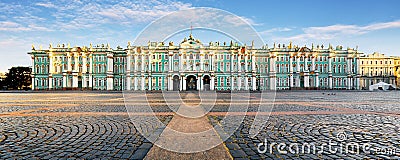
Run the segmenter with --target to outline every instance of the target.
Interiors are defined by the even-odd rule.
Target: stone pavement
[[[147,155],[145,159],[231,159],[230,155],[224,146],[222,141],[217,133],[210,124],[205,116],[203,116],[205,112],[198,102],[188,102],[179,107],[177,114],[181,115],[175,115],[167,126],[167,127],[156,142],[157,145],[153,147]],[[187,99],[198,99],[197,94],[189,92],[184,98]]]
[[[132,122],[127,113],[122,93],[88,92],[44,92],[0,93],[0,159],[94,159],[98,158],[107,159],[167,159],[171,158],[188,159],[289,159],[400,159],[400,107],[399,102],[400,92],[395,91],[391,92],[291,91],[293,92],[277,92],[273,110],[268,120],[254,138],[249,132],[258,109],[257,103],[260,99],[258,93],[251,93],[250,98],[250,105],[246,112],[236,112],[230,116],[245,116],[243,122],[230,122],[240,124],[239,128],[222,144],[209,150],[192,154],[171,152],[151,143],[142,136]],[[209,129],[213,126],[221,126],[222,121],[229,109],[230,97],[229,93],[218,93],[217,103],[205,117],[199,118],[190,118],[177,115],[165,103],[161,93],[148,93],[147,96],[150,101],[155,116],[164,124],[173,129],[184,132],[194,132]],[[346,147],[338,147],[357,144],[360,151],[363,144],[368,144],[367,152],[353,153],[346,152]],[[158,140],[166,142],[171,139],[181,143],[180,137],[174,137],[165,128]],[[181,93],[187,103],[198,103],[198,97],[185,92]],[[302,144],[311,144],[316,147],[309,152],[302,153]],[[289,148],[278,144],[299,146],[299,152],[290,152]],[[218,142],[220,135],[210,134],[207,138],[214,139],[209,142]],[[325,144],[337,144],[332,148],[320,148]],[[190,113],[190,107],[180,113]],[[134,113],[138,115],[153,115],[149,113]],[[145,104],[144,100],[133,102],[139,104]],[[191,109],[200,111],[197,107]],[[238,102],[237,105],[246,105]],[[288,151],[282,154],[282,150]]]

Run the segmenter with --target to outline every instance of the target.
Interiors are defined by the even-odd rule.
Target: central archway
[[[206,75],[203,77],[204,90],[207,90],[205,91],[210,90],[210,76]]]
[[[190,76],[187,76],[186,81],[186,90],[197,90],[197,81],[196,76],[192,75],[188,75]]]
[[[180,76],[177,75],[173,76],[173,91],[179,91],[180,89],[180,82],[179,77]]]

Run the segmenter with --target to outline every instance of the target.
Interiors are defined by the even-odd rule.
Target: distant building
[[[55,46],[50,45],[49,49],[37,49],[33,47],[30,53],[32,60],[32,89],[37,90],[70,89],[117,90],[265,90],[298,89],[360,89],[359,57],[363,54],[352,48],[342,49],[341,45],[334,48],[330,45],[326,47],[317,45],[310,48],[282,44],[275,45],[271,48],[264,46],[255,49],[254,45],[245,46],[232,42],[228,43],[211,42],[206,46],[191,35],[178,45],[174,45],[171,41],[168,46],[161,42],[151,42],[146,46],[131,46],[129,42],[126,48],[119,47],[112,49],[108,44],[73,47],[64,44]]]
[[[4,72],[0,72],[0,90],[5,89],[7,88],[5,87],[7,87],[5,82],[6,78],[6,73]]]
[[[394,61],[395,73],[394,72],[396,79],[396,84],[397,88],[400,87],[400,57],[393,57]]]
[[[386,56],[383,54],[375,52],[375,53],[369,55],[365,55],[361,57],[360,58],[361,63],[360,67],[361,79],[361,85],[362,89],[368,89],[369,86],[380,82],[384,82],[390,84],[396,85],[396,76],[398,75],[396,72],[396,62],[399,63],[397,60],[395,61],[398,58]]]

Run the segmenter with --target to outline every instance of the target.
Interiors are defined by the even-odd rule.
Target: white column
[[[296,64],[297,72],[300,73],[300,57],[302,56],[297,56],[296,59]]]
[[[209,69],[210,71],[214,71],[214,62],[213,57],[214,59],[214,55],[211,51],[209,54],[209,63],[210,61],[209,66],[210,68]],[[211,89],[211,84],[210,87]]]
[[[34,75],[32,75],[32,90],[35,90],[36,85],[36,81]],[[35,67],[31,67],[33,68]],[[33,70],[35,69],[31,69]]]
[[[248,63],[247,65],[248,58],[247,54],[245,54],[245,70],[243,71],[248,72],[248,65],[247,67]],[[246,52],[245,53],[247,53],[247,49]]]
[[[210,84],[210,90],[214,90],[215,78],[212,74]]]
[[[238,70],[238,72],[241,72],[241,55],[239,54],[241,54],[239,50],[238,54],[239,52],[238,57],[238,64],[237,62],[238,66],[237,64]]]
[[[78,88],[78,79],[79,63],[79,57],[78,53],[74,53],[74,59],[75,63],[74,61],[73,74],[72,86],[73,85],[72,87],[75,89]]]
[[[197,80],[197,84],[195,85],[199,86],[195,89],[200,90],[201,90],[202,86],[201,88],[201,83],[202,79],[201,81],[201,76],[199,77],[198,75]]]
[[[137,53],[135,53],[134,58],[134,72],[136,73],[138,70],[138,66],[139,68],[138,63],[138,57]]]
[[[253,91],[256,90],[256,78],[254,75],[252,78],[252,89]]]
[[[134,77],[134,90],[138,90],[138,78],[136,74]]]
[[[193,71],[196,71],[197,69],[196,59],[197,57],[197,53],[193,53]]]
[[[86,57],[85,53],[82,53],[82,73],[86,74],[87,70],[87,64],[86,66],[87,62],[87,55]]]
[[[72,82],[73,86],[71,87],[75,88],[78,88],[78,77],[77,73],[75,73],[73,74],[73,78]]]
[[[142,54],[141,57],[141,72],[142,72],[146,71],[144,69],[145,60],[144,62],[144,56],[146,55]]]
[[[54,65],[52,52],[50,52],[49,57],[49,72],[51,75],[54,71]]]
[[[179,52],[179,71],[181,71],[182,73],[183,69],[183,53],[181,52]]]
[[[141,79],[142,77],[141,84],[141,90],[145,90],[145,78],[142,74],[142,76]]]
[[[171,91],[173,90],[173,75],[171,75],[168,77],[169,81],[169,85],[167,86],[169,86],[168,90]]]
[[[289,81],[289,87],[292,88],[293,86],[293,66],[292,62],[293,60],[293,56],[290,56],[289,61],[289,76],[290,74]]]
[[[85,76],[87,76],[86,72],[87,74],[87,64],[86,66],[87,62],[87,58],[86,53],[82,53],[82,86],[83,88],[87,88],[87,82],[86,84],[87,80],[87,77]]]
[[[276,67],[275,63],[276,59],[276,56],[272,55],[274,56],[271,56],[270,61],[270,70],[271,68],[270,75],[270,90],[276,90]]]
[[[309,74],[306,70],[306,72],[304,72],[304,87],[310,87],[309,84]]]
[[[347,73],[350,74],[351,74],[352,71],[351,70],[352,67],[351,58],[348,58],[347,61]]]
[[[130,52],[130,50],[128,50],[128,53],[126,59],[127,57],[126,63],[127,61],[126,74],[126,90],[131,90],[131,75],[130,77],[131,73],[131,56],[132,56]]]
[[[31,77],[32,85],[32,90],[35,90],[36,86],[35,76],[36,72],[35,74],[36,69],[35,64],[35,60],[34,55],[31,55],[32,65]]]
[[[79,57],[78,53],[74,53],[74,57],[75,63],[74,65],[73,72],[79,72]]]
[[[107,90],[113,90],[113,74],[112,76],[113,72],[113,57],[112,53],[108,53],[107,56]]]
[[[234,78],[232,75],[230,78],[230,90],[234,90],[234,86],[235,88],[234,83]],[[234,68],[232,67],[231,67],[232,69]],[[231,56],[231,58],[232,58],[232,57]]]
[[[67,88],[67,79],[66,74],[63,74],[63,88]]]
[[[180,86],[179,90],[182,91],[183,89],[183,85],[184,77],[183,76],[179,76],[182,77],[178,80],[180,80]]]
[[[182,85],[184,91],[185,89],[186,91],[186,77],[182,77],[182,81],[183,87]]]
[[[173,71],[174,64],[173,63],[173,59],[174,55],[173,57],[174,53],[171,51],[170,50],[168,57],[169,55],[168,63],[168,67],[169,65],[168,70],[169,72]]]
[[[244,82],[245,86],[245,90],[249,90],[248,82],[248,78],[246,74],[245,79],[245,84]]]
[[[309,71],[308,66],[308,58],[306,54],[304,57],[304,66],[303,71]]]
[[[255,51],[253,51],[251,57],[251,66],[252,64],[251,68],[252,66],[252,71],[255,72],[256,72],[255,68],[256,70],[255,65],[255,60],[256,62],[255,57]]]
[[[242,77],[239,75],[237,79],[237,82],[238,90],[241,90],[241,87]]]
[[[328,72],[329,76],[328,81],[329,85],[329,89],[332,89],[333,88],[332,73],[332,67],[331,66],[332,60],[330,56],[328,58]]]
[[[203,77],[201,76],[199,77],[200,83],[200,90],[203,91],[204,89],[204,84]]]
[[[319,85],[319,73],[316,73],[315,80],[315,87],[317,87],[318,89]]]
[[[149,51],[148,64],[148,71],[151,72],[152,72],[153,68],[152,67],[152,57],[153,55],[152,54],[154,53],[150,52]]]
[[[68,61],[67,66],[67,70],[68,72],[72,71],[72,67],[71,69],[72,65],[71,67],[72,62],[72,58],[71,60],[72,56],[70,55],[68,55],[67,58]],[[69,52],[68,54],[70,54]]]
[[[313,72],[314,70],[315,72],[315,56],[312,56],[312,68],[311,66]]]
[[[89,87],[93,87],[93,79],[92,75],[93,71],[92,73],[92,68],[93,64],[92,55],[89,55]]]
[[[48,89],[52,89],[53,87],[53,80],[51,72],[50,75],[48,79]],[[51,65],[51,64],[50,63],[50,65]]]
[[[148,84],[148,90],[152,90],[152,83],[153,79],[152,76],[148,76],[148,81],[149,79]]]
[[[230,57],[231,61],[230,62],[230,72],[233,72],[235,70],[233,66],[234,62],[234,53],[232,50]],[[231,84],[232,86],[232,83]],[[232,88],[232,87],[231,86],[231,88]]]

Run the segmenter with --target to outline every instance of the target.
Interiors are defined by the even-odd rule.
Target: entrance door
[[[186,86],[187,84],[186,89],[189,90],[197,90],[197,80],[195,76],[193,75],[191,75],[187,77],[186,80]]]
[[[304,76],[302,74],[300,77],[300,87],[303,88],[304,88]]]
[[[203,79],[204,89],[205,90],[210,90],[210,77],[207,75],[205,75]]]
[[[78,78],[78,88],[81,89],[82,89],[82,77],[80,75]]]
[[[179,91],[180,83],[179,77],[180,76],[176,75],[174,76],[173,77],[173,91]]]

